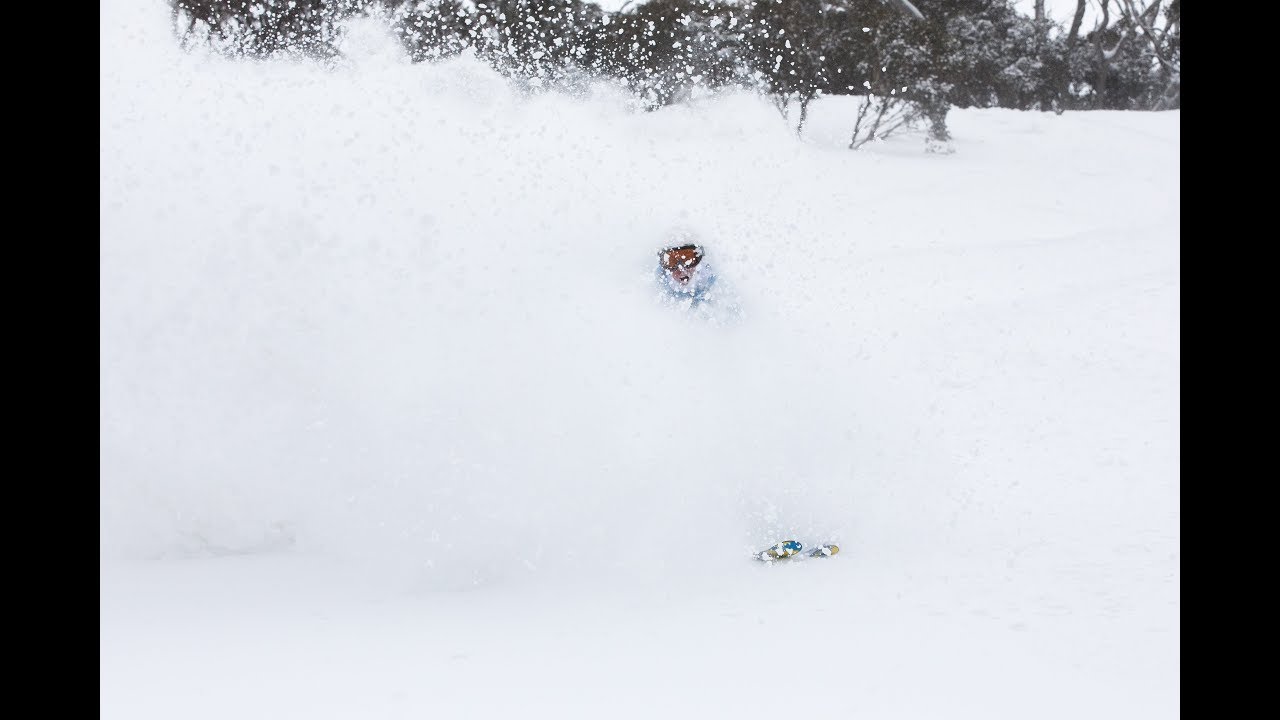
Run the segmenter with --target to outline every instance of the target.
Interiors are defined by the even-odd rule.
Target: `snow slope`
[[[926,155],[918,133],[847,151],[852,99],[816,102],[804,141],[795,140],[767,101],[736,93],[644,114],[603,86],[586,98],[520,95],[475,61],[409,66],[368,23],[352,35],[352,66],[337,70],[279,63],[233,63],[178,54],[161,3],[117,0],[101,8],[101,701],[103,718],[739,717],[1168,718],[1179,714],[1179,113],[952,111],[955,154]],[[655,304],[650,282],[655,249],[674,226],[695,228],[747,311],[740,324],[709,328]],[[772,568],[746,560],[748,552],[787,537],[840,542],[843,554]]]

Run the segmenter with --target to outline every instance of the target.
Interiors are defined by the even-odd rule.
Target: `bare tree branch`
[[[867,95],[862,102],[848,148],[855,150],[869,142],[886,138],[902,127],[908,126],[918,117],[918,111],[913,104],[898,97]],[[874,107],[876,112],[874,118],[866,130],[865,134],[860,135],[862,124],[868,113]]]
[[[1175,73],[1180,73],[1179,63],[1167,56],[1162,47],[1163,33],[1157,33],[1152,24],[1152,18],[1157,16],[1162,0],[1156,0],[1140,10],[1135,5],[1134,0],[1122,0],[1122,10],[1129,19],[1142,30],[1150,42],[1157,59],[1163,66]],[[1169,25],[1163,31],[1168,32]]]

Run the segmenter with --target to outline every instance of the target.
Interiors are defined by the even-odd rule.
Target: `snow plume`
[[[488,65],[465,55],[435,64],[392,61],[377,32],[348,32],[350,63],[239,61],[178,51],[161,4],[110,3],[102,12],[101,233],[101,501],[103,554],[128,559],[284,550],[349,557],[428,587],[462,587],[576,575],[665,578],[704,570],[770,542],[789,537],[845,543],[890,565],[915,555],[999,558],[1035,537],[1073,558],[1086,538],[1177,528],[1178,113],[1043,114],[970,110],[948,121],[965,155],[925,156],[916,138],[893,138],[846,151],[853,99],[817,100],[801,142],[766,99],[733,91],[640,114],[617,87],[596,84],[578,96],[519,93]],[[745,312],[739,324],[703,325],[658,303],[652,283],[656,254],[674,227],[692,230]]]
[[[609,84],[529,93],[482,57],[406,63],[378,25],[347,26],[340,61],[241,58],[178,49],[162,0],[111,0],[102,6],[100,252],[101,705],[103,718],[511,718],[549,707],[561,718],[736,717],[1136,718],[1177,716],[1179,655],[1180,112],[953,110],[947,117],[955,154],[923,154],[919,137],[893,134],[848,151],[858,98],[814,98],[800,138],[767,99],[729,91],[638,113],[631,93]],[[682,232],[705,245],[705,261],[743,310],[740,321],[708,322],[665,305],[653,284],[658,251]],[[837,557],[757,564],[746,553],[785,538],[842,545]],[[782,660],[806,672],[803,690],[743,692]]]
[[[141,57],[130,43],[104,49],[104,60],[133,70],[103,76],[101,297],[101,481],[104,554],[128,557],[247,552],[284,547],[345,554],[436,585],[466,585],[553,571],[640,574],[695,567],[716,548],[732,554],[791,535],[833,538],[852,531],[861,383],[852,345],[823,326],[841,307],[817,307],[822,270],[796,242],[818,228],[800,225],[810,205],[776,180],[814,171],[794,158],[794,141],[764,100],[729,95],[714,105],[638,115],[606,87],[587,103],[554,96],[519,99],[493,71],[465,57],[433,67],[389,63],[335,70],[305,64]],[[656,303],[651,282],[656,250],[676,225],[698,231],[723,278],[741,293],[748,313],[737,326],[708,327]]]

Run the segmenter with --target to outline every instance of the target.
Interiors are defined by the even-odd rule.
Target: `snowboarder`
[[[718,277],[706,258],[706,251],[701,244],[690,242],[692,236],[687,233],[675,233],[673,237],[674,243],[659,250],[655,278],[665,300],[685,308],[707,318],[721,320],[735,319],[741,315],[737,302],[726,296],[723,288],[717,288]]]
[[[703,262],[705,253],[702,247],[693,243],[665,247],[658,253],[659,263],[657,270],[658,282],[672,300],[680,301],[689,300],[692,306],[696,307],[708,301],[709,296],[717,278],[713,270]]]

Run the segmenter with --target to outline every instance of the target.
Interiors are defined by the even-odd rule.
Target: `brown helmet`
[[[666,247],[658,253],[660,264],[663,269],[670,271],[678,268],[689,270],[697,266],[702,260],[704,252],[700,245],[693,244]]]

